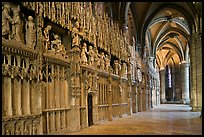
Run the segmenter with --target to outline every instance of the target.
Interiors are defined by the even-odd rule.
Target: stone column
[[[50,108],[49,99],[50,99],[49,96],[50,93],[49,86],[50,81],[49,83],[48,70],[48,65],[46,65],[46,81],[48,81],[44,83],[46,84],[45,87],[46,87],[45,94],[46,101],[45,104],[46,102],[45,109],[49,109]]]
[[[23,115],[29,115],[30,113],[30,83],[28,79],[24,78],[23,80],[22,87],[22,111]]]
[[[58,131],[62,130],[60,128],[60,122],[61,124],[60,117],[60,111],[55,111],[55,118],[56,118],[55,122],[56,126],[56,130]]]
[[[135,111],[137,114],[138,110],[138,82],[136,80],[135,87]]]
[[[49,122],[50,128],[49,126],[50,132],[50,133],[54,133],[55,131],[55,112],[53,111],[51,111],[49,116],[50,120],[49,118],[50,124]]]
[[[54,71],[55,73],[55,69],[54,65],[51,65],[51,81],[49,89],[50,87],[49,92],[50,90],[50,98],[49,98],[51,106],[52,109],[56,108],[55,103],[55,75]]]
[[[48,91],[47,89],[48,93],[48,109],[51,109],[52,107],[52,101],[53,103],[52,96],[52,91],[53,89],[52,84],[53,86],[52,82],[49,82],[48,85]]]
[[[66,123],[65,125],[66,120],[65,115],[65,111],[64,109],[61,113],[61,129],[64,129],[62,130],[66,129]]]
[[[172,84],[173,96],[173,100],[171,101],[175,101],[176,95],[176,86],[175,79],[176,81],[175,77],[176,71],[175,73],[176,69],[175,71],[175,65],[172,69]]]
[[[184,104],[188,104],[190,103],[189,94],[189,64],[187,63],[181,63],[181,70],[182,74],[181,77],[182,81],[181,79],[182,83],[181,81],[182,89],[182,101]]]
[[[160,98],[161,96],[160,100],[161,98],[161,103],[162,103],[166,102],[165,91],[165,71],[166,73],[165,69],[161,69],[160,72],[160,81],[161,85],[160,83],[161,92],[160,90],[161,95]]]
[[[19,78],[14,78],[14,83],[13,96],[13,100],[12,98],[13,104],[13,115],[21,115],[21,79]]]
[[[60,89],[59,80],[60,82],[59,77],[59,66],[57,65],[55,69],[55,80],[54,85],[55,99],[54,98],[55,102],[55,106],[56,108],[60,108]]]
[[[30,99],[31,103],[30,101],[31,107],[30,105],[31,109],[31,113],[34,114],[36,114],[36,101],[37,103],[36,98],[36,94],[37,90],[36,89],[36,85],[35,87],[36,84],[33,78],[30,82],[30,86],[31,100]]]
[[[5,101],[1,103],[3,103],[3,112],[5,112],[4,116],[5,115],[6,116],[12,116],[12,98],[11,83],[11,78],[8,76],[3,76],[3,99]]]
[[[51,71],[48,75],[50,76],[50,81],[48,83],[48,107],[49,105],[48,109],[54,108],[54,67],[55,66],[51,65]]]
[[[111,70],[109,66],[109,74],[108,83],[109,81],[108,88],[108,95],[107,93],[108,97],[108,99],[107,97],[108,101],[108,120],[111,121],[112,121],[112,79]]]
[[[36,113],[39,114],[42,112],[42,100],[41,102],[42,96],[42,90],[39,88],[42,88],[41,85],[40,81],[39,83],[38,81],[35,85],[36,91],[37,89],[36,94]]]
[[[120,76],[119,90],[118,95],[119,93],[118,99],[119,99],[118,103],[119,101],[119,117],[122,118],[122,108],[123,110],[122,101],[122,80]]]
[[[197,31],[199,32],[194,33],[192,37],[192,42],[190,47],[191,47],[190,53],[190,57],[191,65],[190,64],[191,72],[190,80],[191,88],[191,100],[190,104],[192,108],[192,111],[201,111],[202,109],[202,44],[201,40],[202,35],[202,31]]]
[[[64,88],[65,94],[64,92],[65,96],[65,108],[68,108],[69,106],[69,102],[70,104],[69,99],[69,95],[68,92],[69,94],[68,90],[69,88],[68,87],[68,83],[66,78],[64,81],[64,86],[65,84]]]
[[[59,81],[59,83],[60,89],[59,87],[60,93],[59,99],[60,103],[60,108],[65,108],[65,101],[64,103],[65,97],[65,93],[64,95],[65,91],[64,92],[65,88],[63,87],[65,87],[64,80],[62,77]]]
[[[142,99],[143,101],[142,94],[143,94],[142,91],[141,87],[139,87],[138,94],[138,112],[142,112],[142,101],[143,103]]]
[[[132,95],[131,97],[132,91],[132,87],[131,72],[131,64],[129,61],[127,64],[127,72],[128,84],[127,82],[128,86],[128,91],[127,89],[128,95],[128,115],[131,115],[132,113]]]

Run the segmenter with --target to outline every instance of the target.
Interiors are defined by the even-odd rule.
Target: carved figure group
[[[62,53],[63,56],[66,52],[65,48],[61,41],[62,40],[60,40],[58,35],[54,35],[54,39],[55,40],[51,41],[51,46],[52,50],[58,52],[58,53]]]
[[[14,24],[14,20],[11,18],[10,13],[10,5],[8,3],[4,3],[2,6],[2,36],[7,39],[12,39],[8,36],[11,34],[10,23],[13,24]]]
[[[17,41],[22,41],[21,37],[22,31],[22,21],[20,17],[20,6],[19,5],[13,8],[13,18],[14,24],[12,26],[12,33],[11,37],[15,39]]]

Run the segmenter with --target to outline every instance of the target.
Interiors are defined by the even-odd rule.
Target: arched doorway
[[[92,97],[91,93],[88,93],[88,100],[87,98],[88,104],[88,126],[94,125],[93,124],[93,111],[92,107],[93,109]]]

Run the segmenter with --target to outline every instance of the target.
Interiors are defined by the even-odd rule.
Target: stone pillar
[[[128,95],[128,114],[131,115],[132,113],[132,95],[131,97],[132,91],[132,87],[131,72],[131,64],[129,61],[127,64],[127,71],[128,85],[128,91],[127,89]]]
[[[37,92],[36,88],[36,84],[33,78],[30,82],[30,86],[31,100],[30,98],[31,103],[30,101],[31,107],[30,105],[31,109],[31,113],[33,114],[36,114],[36,102],[37,104],[36,97],[36,92]]]
[[[52,101],[53,103],[52,96],[52,89],[53,91],[52,84],[53,86],[52,82],[48,82],[48,91],[47,89],[48,93],[48,109],[51,109],[52,107]]]
[[[54,85],[55,99],[54,98],[55,102],[55,106],[56,108],[60,108],[60,93],[59,78],[59,66],[57,65],[55,69],[55,80]]]
[[[12,98],[13,104],[13,115],[21,115],[21,79],[19,78],[14,78],[14,88],[12,94],[13,92],[13,100]]]
[[[182,89],[182,101],[184,104],[188,104],[190,103],[189,94],[189,63],[181,63],[181,70],[182,74],[181,77],[182,81],[181,79],[182,83],[181,81]]]
[[[147,99],[147,92],[146,94],[147,90],[146,92],[146,87],[145,87],[141,90],[143,90],[142,97],[142,111],[146,111]],[[142,85],[145,86],[146,86],[147,85]]]
[[[60,111],[55,111],[55,115],[56,121],[55,119],[56,129],[58,133],[61,129],[60,128],[61,121],[60,123]]]
[[[140,57],[142,58],[143,54],[143,50],[144,44],[142,43],[136,43],[136,52],[138,52]]]
[[[51,76],[52,82],[50,84],[50,90],[49,88],[51,98],[49,99],[50,101],[51,107],[52,109],[56,108],[55,101],[55,93],[56,95],[55,90],[55,79],[56,81],[55,76],[55,69],[54,65],[51,65]]]
[[[138,82],[136,80],[135,89],[135,111],[137,114],[138,110]]]
[[[165,103],[166,102],[165,91],[165,71],[166,73],[165,69],[161,69],[160,72],[160,84],[161,82],[160,86],[161,92],[160,90],[161,96],[160,95],[161,103]]]
[[[62,76],[59,80],[59,84],[60,88],[59,87],[60,91],[59,90],[60,94],[59,98],[60,104],[60,108],[65,108],[65,101],[64,103],[65,97],[65,93],[64,95],[65,91],[63,90],[65,90],[64,86],[65,88],[64,79]],[[63,69],[59,71],[62,73],[63,76],[64,71],[64,67],[61,68]]]
[[[2,102],[3,104],[3,112],[5,113],[4,116],[12,116],[12,98],[11,83],[11,78],[8,76],[3,76],[3,98],[4,102]]]
[[[190,48],[191,46],[190,53],[190,59],[191,63],[190,67],[191,71],[190,78],[191,96],[191,100],[190,104],[192,108],[192,111],[201,111],[202,107],[202,41],[201,43],[202,32],[198,31],[199,32],[194,33],[192,37],[192,42]]]
[[[70,104],[69,100],[69,96],[68,92],[69,94],[68,90],[69,88],[68,87],[68,83],[66,78],[64,81],[64,86],[65,84],[64,88],[65,94],[64,92],[65,96],[65,108],[69,108],[69,102]]]
[[[111,71],[111,67],[109,67],[109,76],[108,80],[109,84],[108,85],[108,95],[107,93],[108,97],[108,120],[111,121],[112,121],[112,78]]]
[[[175,66],[173,66],[172,71],[172,84],[173,96],[173,100],[171,101],[175,101],[176,95],[176,84],[175,80],[176,76],[175,78],[176,71],[175,68],[176,70]]]
[[[65,124],[66,120],[65,115],[65,111],[62,111],[61,114],[61,129],[64,129],[62,130],[66,129],[66,122]]]
[[[37,88],[36,95],[36,110],[37,114],[40,114],[42,111],[42,100],[41,102],[42,96],[42,90],[40,90],[41,87],[42,89],[41,84],[42,83],[38,82],[35,84],[36,90]],[[43,97],[43,99],[44,99],[44,98]]]
[[[119,102],[118,100],[119,106],[119,117],[122,118],[122,108],[123,110],[122,101],[122,80],[120,76],[119,90],[118,94],[119,96],[118,95]]]
[[[30,113],[30,84],[29,80],[24,78],[23,80],[22,87],[22,113],[25,115],[29,115]]]
[[[143,103],[142,99],[143,101],[142,94],[143,94],[142,91],[141,86],[138,91],[138,112],[142,112],[142,101]]]
[[[52,111],[50,112],[48,113],[50,113],[49,118],[50,124],[49,122],[50,128],[49,126],[50,132],[50,133],[54,133],[55,131],[55,114],[54,113],[56,112]]]
[[[98,74],[96,69],[93,74],[93,87],[92,85],[94,93],[93,100],[93,120],[94,124],[98,124],[99,120],[99,116],[98,103],[99,103],[98,100],[99,93],[98,84]],[[107,100],[106,102],[107,105]],[[107,97],[105,98],[107,99]]]

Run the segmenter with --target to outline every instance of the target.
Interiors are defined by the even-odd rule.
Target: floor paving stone
[[[67,133],[63,133],[63,134],[68,135],[202,135],[202,118],[200,118],[200,112],[190,112],[191,108],[187,105],[177,104],[161,104],[161,105],[145,112],[133,113],[133,114],[129,116],[125,116],[121,118],[114,119],[113,121],[105,121],[97,125],[94,125],[76,132]]]

